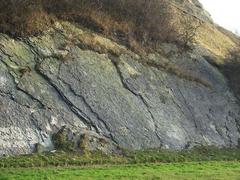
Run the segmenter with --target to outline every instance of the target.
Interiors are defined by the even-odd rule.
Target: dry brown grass
[[[72,0],[68,1],[62,0],[57,1],[55,0],[49,0],[44,6],[47,12],[56,16],[61,19],[75,22],[96,32],[104,34],[105,36],[126,46],[136,52],[142,53],[151,43],[158,41],[164,41],[172,39],[173,34],[170,34],[173,30],[170,23],[171,14],[167,5],[164,0],[154,0],[150,1],[142,0],[138,0],[134,1],[130,0],[101,0],[103,1],[93,0],[88,1],[80,0]],[[152,48],[148,48],[149,51]]]
[[[35,0],[37,1],[33,2],[29,0],[12,0],[10,1],[0,0],[0,30],[1,32],[9,34],[15,37],[20,36],[37,35],[47,29],[51,26],[53,22],[51,16],[50,16],[43,10],[42,5],[40,0]]]
[[[12,0],[8,2],[4,0],[0,0],[0,8],[1,12],[0,17],[0,27],[2,32],[17,36],[30,35],[35,35],[51,26],[50,20],[52,16],[65,20],[73,21],[86,27],[96,32],[100,32],[117,40],[131,48],[140,49],[140,46],[146,45],[149,41],[167,40],[169,37],[169,33],[172,29],[168,23],[171,15],[168,10],[168,6],[161,0],[154,0],[150,1],[142,0],[138,0],[134,1],[130,0],[104,0],[100,1],[96,0],[38,0],[34,1],[28,0]]]
[[[173,9],[175,16],[172,23],[177,34],[181,36],[175,39],[180,41],[180,43],[185,41],[185,42],[189,42],[189,45],[193,44],[191,43],[196,43],[200,45],[211,53],[215,62],[213,63],[220,65],[225,63],[227,58],[233,50],[237,47],[239,47],[240,41],[236,36],[224,29],[213,24],[207,22],[203,22],[199,21],[196,17],[192,17],[192,16],[177,10],[173,8]],[[184,39],[188,39],[189,38],[185,38],[190,34],[190,39],[186,41]],[[183,23],[181,23],[182,21],[183,19]]]
[[[226,58],[229,54],[229,52],[233,50],[237,45],[234,41],[225,34],[221,32],[215,27],[212,25],[204,23],[203,25],[198,32],[197,36],[196,37],[196,41],[205,48],[209,50],[214,55],[219,58],[216,58],[217,61],[216,64],[222,64],[224,63]]]
[[[98,34],[86,31],[83,31],[77,28],[70,23],[68,22],[63,22],[61,23],[65,31],[65,35],[67,40],[68,38],[68,43],[63,46],[67,47],[78,46],[82,48],[80,49],[84,49],[93,50],[99,53],[104,54],[108,53],[113,54],[119,56],[119,55],[124,53],[128,54],[130,52],[123,46],[122,46],[115,42]]]
[[[127,47],[138,54],[143,54],[147,52],[155,51],[156,47],[159,42],[174,42],[183,46],[190,46],[194,42],[198,43],[218,57],[225,59],[230,49],[237,44],[224,33],[219,31],[216,27],[205,22],[200,26],[196,25],[196,19],[192,18],[186,14],[182,14],[178,9],[171,6],[164,0],[114,0],[34,0],[8,0],[10,1],[0,0],[0,32],[6,33],[15,36],[22,36],[37,35],[51,27],[55,19],[60,19],[74,22],[83,26],[97,33],[100,33],[112,40]],[[110,50],[104,42],[105,40],[87,36],[80,39],[85,45],[102,52],[107,49]],[[216,62],[219,64],[224,62]]]

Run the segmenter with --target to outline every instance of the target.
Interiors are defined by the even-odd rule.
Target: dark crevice
[[[45,107],[45,106],[40,100],[36,98],[31,94],[29,93],[25,90],[19,87],[15,80],[15,78],[10,71],[9,68],[11,69],[11,68],[6,62],[2,61],[1,61],[6,67],[8,71],[8,73],[12,78],[12,80],[15,86],[16,90],[21,92],[28,96],[28,97],[34,101],[38,102],[40,106],[40,108],[44,109]],[[11,93],[9,93],[9,97],[14,101],[16,102],[14,98]],[[28,107],[29,109],[29,106],[23,105],[24,106]],[[19,104],[18,101],[17,103]]]
[[[3,50],[4,47],[1,43],[0,46],[0,50],[2,53],[2,54],[6,56],[10,59],[12,58],[12,56],[5,52],[4,48]]]
[[[100,117],[98,113],[93,110],[93,109],[89,104],[85,98],[85,97],[75,92],[75,91],[70,84],[65,81],[64,80],[60,78],[59,73],[58,75],[58,79],[66,85],[73,94],[74,95],[77,97],[79,97],[84,104],[87,108],[95,117],[95,118],[101,122],[106,130],[107,130],[109,134],[108,133],[109,138],[117,144],[117,142],[114,138],[112,134],[111,130],[108,126],[106,122]],[[100,132],[97,128],[98,133],[100,133]],[[89,117],[89,121],[91,121],[90,119]],[[77,78],[76,80],[78,80]]]
[[[234,118],[235,122],[236,123],[237,129],[240,135],[240,119]],[[240,114],[240,112],[239,113]],[[240,143],[240,142],[239,142]],[[239,145],[240,145],[240,144]]]
[[[172,101],[177,107],[183,116],[186,117],[186,115],[181,106],[180,104],[179,106],[179,102],[178,104],[174,98],[172,98]],[[186,133],[187,135],[188,133],[188,132],[185,126],[183,126],[185,125],[181,126],[184,130]],[[194,127],[196,128],[196,123],[194,123]],[[189,137],[190,139],[193,137]],[[172,90],[172,89],[171,88],[171,90]]]
[[[176,86],[180,95],[181,95],[183,101],[185,105],[185,106],[191,115],[192,118],[194,123],[195,129],[199,129],[198,125],[197,124],[195,116],[190,108],[190,106],[186,99],[181,90],[178,86]]]
[[[215,127],[217,134],[218,132],[218,134],[222,139],[223,135],[222,132],[219,128],[218,129],[216,124],[215,123],[216,129]],[[213,121],[209,115],[210,114],[206,114],[207,117],[210,122]],[[223,141],[226,143],[225,139],[223,138]]]
[[[37,74],[43,78],[56,92],[62,100],[67,106],[70,110],[72,112],[91,130],[93,130],[97,132],[99,132],[97,127],[92,123],[91,122],[90,118],[80,109],[73,104],[56,85],[52,82],[50,78],[43,73],[41,71],[39,67],[41,66],[41,62],[47,57],[44,57],[37,51],[35,46],[31,43],[29,39],[27,39],[23,42],[29,46],[31,50],[35,57],[35,62],[37,63],[34,68]],[[55,58],[57,57],[52,57]]]
[[[99,132],[97,127],[92,123],[90,119],[84,112],[73,104],[64,94],[48,77],[37,68],[35,68],[36,72],[52,87],[53,87],[55,91],[56,91],[59,96],[63,101],[77,117],[83,121],[86,126],[90,129],[95,128],[93,129],[97,132]]]
[[[175,104],[183,116],[187,118],[186,112],[183,110],[182,104],[178,104],[180,103],[178,102],[174,99],[178,99],[176,96],[172,87],[167,86],[165,82],[160,78],[159,79],[164,86],[170,89],[174,96],[174,97],[171,98],[171,99],[173,103],[174,104]],[[190,133],[188,133],[189,131],[185,128],[188,128],[184,126],[186,125],[182,125],[181,123],[181,126],[184,130],[187,135]],[[156,77],[158,77],[158,75],[156,71],[154,69],[153,71]],[[193,137],[192,136],[188,136],[189,139],[193,140]],[[196,129],[196,126],[194,122],[194,126]],[[187,145],[186,146],[187,148]]]
[[[196,122],[196,118],[194,114],[190,108],[190,106],[182,92],[178,85],[176,86],[178,90],[178,91],[180,94],[184,102],[185,106],[188,110],[191,115],[193,121],[195,126],[196,131],[203,137],[204,137],[204,136],[199,126],[198,125],[197,120]]]
[[[91,130],[93,130],[98,133],[100,133],[99,128],[93,123],[91,121],[87,114],[85,114],[82,110],[77,107],[67,98],[59,87],[52,82],[50,78],[43,73],[42,73],[40,68],[41,64],[40,62],[41,62],[47,57],[44,57],[38,52],[34,46],[29,40],[25,40],[25,44],[27,44],[30,48],[32,52],[35,56],[35,62],[37,63],[34,68],[37,74],[41,76],[56,92],[62,100],[77,117]],[[52,58],[56,58],[55,56]],[[59,70],[60,72],[60,68],[59,66]],[[61,62],[60,67],[62,64]]]
[[[4,97],[5,96],[12,97],[12,94],[8,92],[5,92],[1,91],[1,88],[0,91],[0,95]]]
[[[40,106],[40,108],[44,109],[45,105],[39,100],[32,95],[26,91],[20,88],[15,81],[15,78],[10,71],[9,68],[11,69],[11,68],[6,62],[2,61],[1,62],[7,67],[8,73],[12,78],[12,80],[14,84],[17,91],[21,91],[23,93],[27,96],[34,101],[38,102]],[[11,93],[8,93],[8,95],[10,98],[10,99],[19,104],[28,108],[30,108],[30,106],[25,105],[21,104],[15,100],[15,99]]]
[[[37,60],[42,59],[44,58],[42,54],[41,56],[41,52],[40,54],[36,49],[36,48],[29,39],[24,39],[23,42],[28,46],[29,46],[30,51],[36,56],[34,57],[40,57],[38,58],[34,58],[36,59],[34,60],[39,59]]]
[[[18,101],[16,101],[16,100],[11,93],[8,93],[0,92],[0,96],[6,97],[7,95],[8,98],[21,106],[26,107],[24,108],[30,109],[31,107],[29,105],[23,104]]]
[[[225,59],[224,64],[220,65],[218,67],[227,80],[227,82],[231,90],[235,96],[237,100],[235,101],[239,104],[237,105],[240,105],[240,68],[240,48],[238,47],[237,47],[229,52],[229,56]]]
[[[182,106],[177,102],[176,102],[175,98],[172,98],[172,101],[177,107],[184,117],[186,117],[187,116],[185,111],[184,111]],[[194,119],[194,128],[197,129],[197,124],[196,126],[195,118],[193,116]],[[182,127],[185,131],[187,135],[188,133],[188,132],[185,126],[182,126]],[[173,93],[174,93],[174,90],[171,88],[170,88]],[[189,108],[187,106],[187,110],[190,111]],[[194,115],[190,112],[191,113],[191,117],[192,116]],[[189,137],[190,139],[193,137]]]
[[[21,87],[17,86],[16,87],[17,90],[22,92],[29,97],[34,101],[38,102],[38,104],[39,104],[41,109],[45,109],[46,107],[46,105],[38,99],[36,98],[31,94],[25,90],[20,88]]]
[[[172,101],[177,107],[183,116],[186,117],[186,112],[184,112],[182,106],[176,101],[174,97],[170,98],[172,99]],[[167,86],[162,79],[159,78],[160,82],[161,80],[161,84],[162,84],[167,87]],[[181,126],[184,130],[187,135],[188,133],[188,132],[185,126]],[[170,87],[168,87],[172,92],[174,95],[175,97],[174,90]],[[158,76],[158,75],[154,69],[153,72],[154,73],[157,78]],[[189,137],[190,139],[193,137]]]
[[[225,122],[226,135],[229,140],[230,144],[230,148],[234,143],[233,143],[230,133],[231,135],[231,132],[227,125],[227,122]]]
[[[44,138],[42,134],[41,135],[42,130],[38,125],[36,122],[38,121],[33,117],[33,114],[31,114],[31,120],[32,124],[35,128],[34,127],[36,134],[38,134],[39,135],[42,142],[44,142]]]
[[[122,84],[125,89],[127,90],[133,95],[139,99],[140,99],[143,104],[150,115],[152,120],[154,124],[155,129],[154,131],[156,136],[160,142],[161,143],[162,143],[162,139],[157,132],[158,132],[158,127],[156,123],[156,121],[153,114],[152,113],[150,109],[150,107],[146,100],[144,98],[139,92],[139,94],[130,89],[127,84],[126,84],[123,76],[121,71],[118,66],[118,60],[115,56],[109,55],[109,58],[114,66],[116,70],[118,75],[120,78]]]

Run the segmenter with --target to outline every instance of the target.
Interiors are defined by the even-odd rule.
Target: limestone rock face
[[[83,40],[71,45],[69,29],[79,34],[81,38],[85,37],[84,30],[68,24],[68,29],[59,25],[54,29],[38,37],[33,37],[15,40],[5,35],[0,34],[0,156],[7,154],[25,154],[33,152],[36,144],[47,150],[54,150],[51,136],[66,125],[73,133],[80,134],[86,132],[93,134],[92,138],[91,150],[99,149],[99,138],[111,143],[110,149],[103,149],[107,152],[117,146],[132,149],[161,148],[180,149],[189,148],[199,145],[225,147],[234,147],[239,145],[240,131],[240,108],[236,98],[229,86],[227,80],[217,67],[210,64],[206,58],[209,52],[202,47],[196,47],[190,52],[180,52],[174,44],[162,44],[159,53],[149,54],[143,58],[110,40],[95,34],[91,34],[101,47],[107,49],[102,53],[82,46]],[[201,5],[194,1],[187,1],[195,4],[195,8],[201,8]],[[118,55],[109,52],[118,51]]]
[[[173,2],[177,4],[175,5],[182,7],[182,9],[186,11],[188,13],[195,16],[200,19],[204,21],[210,22],[214,22],[213,21],[210,14],[204,9],[202,4],[197,0],[174,0]],[[171,2],[170,0],[169,2]]]

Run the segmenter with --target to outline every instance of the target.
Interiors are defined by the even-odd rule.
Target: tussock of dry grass
[[[223,64],[224,62],[223,60],[228,56],[230,51],[238,45],[229,37],[221,32],[215,27],[209,24],[207,24],[205,23],[200,29],[196,37],[196,41],[205,48],[207,49],[215,55],[215,56],[219,57],[218,60],[217,64]]]
[[[129,53],[129,51],[124,47],[113,41],[95,33],[94,33],[87,31],[83,31],[79,29],[67,22],[63,22],[61,23],[65,31],[65,35],[68,40],[69,43],[64,46],[74,46],[76,45],[83,49],[87,49],[96,51],[97,52],[102,54],[106,54],[108,53],[113,54],[119,56],[120,54]]]
[[[10,1],[0,0],[0,31],[8,34],[15,37],[22,36],[38,35],[39,34],[53,25],[53,17],[44,11],[41,5],[41,4],[40,0],[37,0],[33,3],[32,1],[26,0],[14,0]]]

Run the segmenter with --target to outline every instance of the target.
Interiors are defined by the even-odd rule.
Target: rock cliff
[[[211,40],[200,39],[194,46],[192,51],[182,51],[174,44],[162,43],[158,52],[141,56],[116,43],[109,39],[67,22],[60,22],[52,29],[37,37],[33,37],[14,39],[4,34],[0,34],[0,156],[6,154],[25,154],[33,152],[36,144],[41,144],[46,150],[53,150],[53,145],[51,138],[52,134],[58,132],[63,126],[67,126],[73,132],[90,134],[97,137],[103,137],[112,143],[121,147],[132,149],[161,148],[180,149],[189,148],[199,145],[225,147],[234,147],[239,145],[240,131],[240,108],[237,97],[223,71],[219,67],[227,60],[227,56],[223,57],[217,53],[223,46],[217,42],[213,49],[213,43],[205,44]],[[213,38],[224,37],[223,44],[235,45],[231,38],[213,27],[210,18],[202,8],[198,1],[183,1],[182,8],[191,13],[207,21],[207,25],[215,31],[211,34]],[[79,41],[73,44],[70,39],[77,34]],[[88,39],[95,43],[96,49],[88,45]]]

